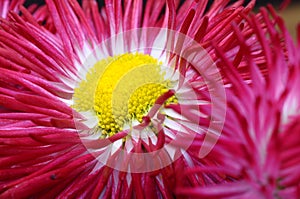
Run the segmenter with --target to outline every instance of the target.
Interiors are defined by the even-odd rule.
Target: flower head
[[[254,87],[269,74],[270,50],[261,36],[262,30],[268,30],[273,37],[271,23],[267,21],[259,25],[257,19],[247,19],[254,5],[253,0],[243,8],[241,0],[229,5],[227,0],[216,1],[207,9],[208,1],[186,1],[181,4],[174,0],[144,2],[139,0],[125,1],[106,0],[104,7],[98,8],[96,1],[85,0],[81,6],[76,0],[46,0],[46,6],[37,7],[33,6],[27,10],[21,7],[22,15],[12,12],[0,23],[0,42],[1,58],[0,77],[0,145],[2,157],[0,161],[0,196],[4,198],[13,197],[57,197],[118,198],[170,198],[175,197],[174,189],[181,176],[182,169],[201,167],[205,168],[215,164],[220,159],[199,159],[207,156],[222,132],[225,138],[236,137],[228,132],[230,123],[227,119],[238,120],[234,115],[234,107],[229,103],[230,111],[226,111],[226,96],[230,97],[229,102],[239,103],[234,94],[241,90],[237,83],[246,88],[253,78]],[[182,182],[203,185],[229,181],[227,175],[204,175],[187,177]],[[289,95],[290,102],[294,102],[297,95]],[[245,90],[248,97],[252,97],[250,88]],[[274,89],[271,91],[279,95],[281,91]],[[212,154],[220,153],[216,148]],[[273,119],[269,125],[276,125]],[[225,120],[225,130],[221,130]],[[275,43],[278,51],[280,44]],[[266,17],[266,13],[262,12],[262,17]],[[225,112],[230,116],[225,119]],[[278,61],[285,60],[281,56]],[[220,46],[225,48],[222,53]],[[233,60],[234,65],[228,65]],[[239,26],[232,26],[232,22]],[[257,32],[261,33],[253,36]]]

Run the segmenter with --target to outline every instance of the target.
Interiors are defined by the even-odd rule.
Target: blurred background
[[[286,25],[291,34],[292,34],[293,38],[296,38],[296,28],[298,23],[300,23],[300,0],[290,0],[291,2],[289,6],[285,9],[281,11],[279,11],[280,15],[284,18]],[[281,3],[284,0],[257,0],[256,3],[256,7],[265,6],[268,4],[272,4],[278,10]],[[45,1],[43,0],[27,0],[25,4],[27,6],[28,6],[34,3],[37,4],[44,4]],[[104,4],[104,0],[98,0],[100,6]],[[249,2],[251,0],[245,0],[245,2]],[[212,2],[213,2],[213,0],[209,1]],[[147,0],[143,0],[145,1]]]

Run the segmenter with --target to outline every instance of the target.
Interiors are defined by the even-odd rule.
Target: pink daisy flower
[[[188,175],[202,175],[223,176],[223,181],[216,181],[216,183],[204,186],[197,182],[192,184],[193,188],[184,184],[177,190],[179,195],[184,195],[193,198],[273,198],[292,199],[300,197],[300,174],[299,170],[300,160],[298,156],[300,149],[300,94],[299,90],[300,76],[300,65],[299,46],[296,46],[287,31],[281,18],[276,15],[273,9],[269,7],[272,18],[268,18],[269,13],[264,8],[255,16],[244,16],[254,31],[251,32],[252,38],[259,41],[258,46],[253,46],[246,39],[246,35],[237,26],[233,26],[239,45],[237,53],[233,58],[225,54],[226,46],[217,48],[217,54],[220,58],[219,64],[224,67],[224,76],[228,81],[226,85],[227,101],[227,112],[225,124],[221,136],[213,150],[205,159],[214,161],[214,164],[197,166],[188,170]],[[243,56],[247,62],[247,69],[250,73],[248,81],[244,81],[235,66]],[[263,62],[268,72],[264,75],[255,60],[255,56],[250,50],[254,48],[261,49],[260,53],[265,55]],[[266,24],[267,29],[262,29],[259,24]]]
[[[195,175],[181,178],[182,170],[201,165],[211,165],[218,160],[198,159],[208,154],[218,139],[224,123],[226,107],[226,95],[223,81],[229,86],[233,80],[227,71],[227,64],[215,66],[214,61],[221,60],[225,63],[234,59],[234,70],[238,71],[241,82],[251,80],[253,73],[249,68],[249,63],[253,63],[267,77],[269,68],[264,64],[270,59],[262,47],[253,35],[257,28],[265,30],[270,28],[270,24],[262,21],[253,25],[260,18],[246,21],[245,16],[249,15],[254,5],[253,0],[243,8],[243,0],[231,4],[226,0],[216,1],[207,9],[208,1],[186,1],[181,4],[179,0],[153,1],[105,1],[105,6],[99,9],[96,1],[85,0],[81,7],[76,0],[46,0],[46,6],[39,7],[32,6],[27,10],[20,6],[22,15],[13,12],[1,16],[8,18],[1,20],[0,29],[0,149],[0,198],[54,197],[109,198],[174,198],[176,185],[181,180],[195,183],[201,180],[201,185],[228,180],[225,175]],[[249,62],[249,51],[238,49],[246,43],[251,46],[252,62]],[[239,25],[241,38],[237,38],[232,27],[233,22]],[[216,51],[214,45],[227,47],[224,52]],[[204,140],[203,148],[198,140]],[[290,101],[295,99],[293,94]]]

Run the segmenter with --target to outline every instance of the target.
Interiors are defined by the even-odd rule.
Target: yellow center
[[[167,92],[170,86],[170,81],[164,79],[164,75],[161,70],[161,63],[156,59],[148,55],[138,53],[134,54],[131,53],[107,58],[96,63],[89,71],[86,77],[86,80],[82,80],[74,92],[74,103],[73,107],[78,111],[88,111],[93,110],[96,114],[98,118],[98,125],[102,132],[102,137],[111,136],[122,130],[125,125],[130,125],[132,121],[137,121],[141,122],[143,118],[154,104],[157,98],[166,92]],[[176,97],[174,96],[167,100],[165,104],[173,103],[177,101]]]

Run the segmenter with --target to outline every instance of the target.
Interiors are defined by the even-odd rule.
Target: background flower
[[[226,182],[218,182],[214,185],[204,186],[200,183],[194,183],[194,188],[178,188],[178,192],[188,197],[223,198],[299,198],[299,159],[296,154],[300,151],[299,130],[299,79],[300,71],[299,47],[295,46],[280,17],[279,18],[270,7],[273,18],[269,19],[266,10],[262,9],[257,18],[253,16],[244,18],[253,26],[253,37],[259,41],[258,47],[265,56],[262,64],[266,66],[266,74],[259,70],[259,66],[254,60],[254,56],[251,52],[252,46],[247,43],[244,36],[237,26],[233,26],[240,48],[234,59],[224,55],[224,47],[216,48],[221,61],[218,63],[224,66],[224,74],[228,80],[227,89],[227,103],[228,107],[226,120],[222,134],[212,153],[207,156],[207,160],[213,160],[215,164],[207,166],[203,165],[190,169],[186,172],[190,175],[202,174],[225,176]],[[246,67],[250,72],[249,81],[243,81],[235,66],[236,61],[241,59],[239,52],[243,52],[246,62]],[[261,19],[267,26],[266,31],[260,28]]]

